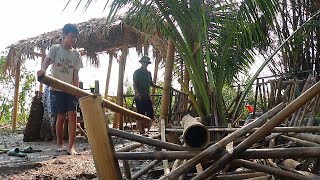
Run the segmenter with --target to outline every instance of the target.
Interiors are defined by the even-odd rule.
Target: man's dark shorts
[[[135,100],[137,111],[140,114],[145,115],[151,119],[155,118],[154,117],[154,112],[151,100],[143,100],[135,99]]]
[[[51,105],[51,109],[53,114],[64,113],[71,111],[75,111],[77,107],[78,101],[75,96],[69,94],[64,92],[59,91],[55,91],[51,90],[50,93]]]

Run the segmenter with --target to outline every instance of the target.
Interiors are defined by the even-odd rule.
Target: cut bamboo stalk
[[[169,150],[185,150],[186,148],[182,146],[167,142],[164,142],[146,137],[139,135],[134,134],[119,130],[111,128],[109,128],[109,134],[113,136],[117,136],[123,138],[134,141],[149,145],[157,147],[162,148]]]
[[[38,77],[38,79],[39,81],[49,86],[60,90],[75,96],[79,98],[81,97],[93,95],[92,93],[89,93],[81,89],[69,84],[57,79],[50,76],[44,75],[46,76]],[[150,122],[150,118],[135,112],[122,107],[112,102],[105,99],[102,99],[103,103],[102,101],[104,107],[116,112],[118,112],[124,115],[132,118],[136,120],[140,120],[148,122]]]
[[[274,133],[286,133],[290,132],[295,133],[301,133],[306,132],[315,133],[320,132],[320,127],[318,126],[308,126],[310,127],[302,126],[298,126],[294,127],[276,127],[271,131]],[[217,132],[232,133],[242,128],[222,128],[224,127],[218,128],[213,128],[207,127],[209,132]],[[183,133],[183,129],[179,129],[167,128],[166,129],[167,132],[171,132],[181,134]],[[253,128],[252,130],[247,133],[252,133],[259,129],[257,128]]]
[[[153,161],[146,166],[142,169],[133,175],[132,174],[132,179],[130,180],[135,180],[140,178],[140,177],[146,173],[156,165],[159,161],[160,160],[155,160]]]
[[[282,170],[278,168],[269,167],[264,165],[259,164],[244,160],[242,160],[236,159],[238,160],[233,160],[232,163],[246,168],[262,172],[280,177],[291,178],[289,179],[306,180],[313,179],[313,178],[295,173],[290,172]]]
[[[160,58],[157,56],[156,56],[154,68],[153,83],[155,84],[157,83],[158,71],[160,62]],[[156,93],[156,87],[153,87],[152,89],[152,93],[150,94],[155,95]],[[152,105],[153,104],[155,104],[155,96],[151,96]]]
[[[253,128],[261,126],[266,120],[272,117],[277,113],[283,108],[285,107],[285,103],[280,103],[279,105],[267,112],[252,122],[223,138],[213,145],[212,145],[203,151],[193,158],[188,161],[184,164],[173,171],[166,176],[165,176],[160,179],[168,179],[172,180],[177,179],[180,175],[185,173],[187,172],[193,167],[199,163],[204,159],[206,159],[215,156],[221,148],[224,148],[227,144],[244,135],[250,131]]]
[[[247,159],[279,159],[286,158],[284,159],[293,158],[291,159],[300,158],[316,158],[320,156],[320,146],[315,147],[305,147],[283,148],[277,148],[255,149],[249,149],[244,152],[236,158]],[[121,152],[117,151],[114,155],[116,159],[121,160],[161,160],[165,159],[167,160],[186,159],[190,159],[197,155],[200,151],[168,151],[164,152],[160,151],[150,152]],[[205,159],[208,160],[213,160],[220,157],[225,153],[220,153],[213,157]],[[172,169],[174,170],[178,165],[178,164]]]
[[[42,48],[41,51],[41,56],[42,54],[41,59],[41,64],[42,64],[46,56],[46,52],[45,48]],[[43,85],[41,82],[39,85],[39,92],[40,94],[43,93]]]
[[[287,159],[283,162],[284,166],[285,166],[289,168],[291,168],[297,170],[301,170],[302,166],[302,163],[299,162],[292,159]]]
[[[165,121],[166,120],[162,119],[160,121],[160,128],[161,140],[162,142],[166,142],[165,131]],[[164,175],[168,175],[166,174],[170,173],[170,169],[168,160],[164,160],[162,161],[163,163],[164,171]],[[167,150],[163,149],[161,150],[164,152]]]
[[[198,174],[194,179],[203,179],[223,168],[236,156],[242,153],[243,152],[260,139],[263,138],[270,133],[274,127],[278,125],[293,113],[320,93],[320,82],[318,82],[302,94],[287,106],[274,116],[266,123],[260,128],[234,148],[233,152],[225,155],[214,163],[213,165],[208,168],[202,173]]]
[[[21,68],[21,64],[20,60],[17,60],[15,70],[15,80],[14,97],[13,111],[12,118],[12,131],[14,132],[16,130],[18,117],[18,105],[19,95],[20,79]]]
[[[311,111],[311,114],[308,121],[307,126],[313,126],[314,122],[314,119],[316,114],[316,110],[319,110],[317,109],[319,105],[319,95],[317,96]]]
[[[113,54],[109,52],[109,60],[107,74],[105,87],[105,91],[104,98],[107,99],[109,90],[110,79],[112,67],[113,55]]]
[[[131,173],[129,164],[127,160],[124,160],[122,161],[123,163],[124,172],[126,179],[131,179],[132,177],[131,178]]]
[[[144,145],[145,144],[139,143],[134,143],[132,144],[131,144],[127,146],[117,149],[116,152],[125,152],[133,150],[140,147]],[[159,134],[152,136],[151,139],[158,139],[160,136],[160,134]]]
[[[320,145],[320,135],[313,134],[301,133],[288,133],[288,136],[297,138],[302,140],[306,140],[307,141],[316,143]]]
[[[181,125],[183,128],[183,136],[184,142],[186,146],[187,147],[191,149],[201,149],[206,148],[209,142],[209,133],[206,127],[195,118],[189,115],[190,114],[187,115],[186,115],[182,118]]]
[[[313,147],[315,147],[320,146],[320,144],[314,143],[309,141],[303,140],[297,138],[285,136],[286,135],[281,135],[281,138],[291,141],[292,141],[302,146]]]
[[[126,63],[126,59],[128,52],[128,47],[127,43],[124,43],[124,47],[120,50],[122,51],[121,54],[119,62],[119,72],[118,81],[117,98],[117,104],[122,107],[123,107],[123,88],[124,84],[123,83],[124,79],[125,67]],[[122,131],[123,127],[123,114],[119,113],[114,120],[114,124],[113,126],[114,128],[119,127]]]
[[[172,170],[171,171],[175,170],[178,166],[179,167],[183,160],[181,159],[177,159],[177,157],[175,157],[176,161],[175,159],[174,163],[172,167]],[[179,154],[180,154],[180,153],[179,152]],[[167,158],[166,157],[166,159],[167,159]]]
[[[88,136],[88,140],[90,144],[95,165],[97,171],[97,175],[99,179],[109,180],[110,179],[122,179],[120,171],[118,164],[115,160],[113,155],[114,153],[114,149],[112,143],[109,139],[108,134],[108,130],[107,125],[105,119],[104,111],[101,106],[102,100],[101,96],[89,96],[80,99],[80,107],[81,107],[87,132]]]
[[[253,116],[252,114],[253,118],[255,118],[257,105],[258,95],[259,91],[258,93],[259,81],[259,79],[257,79],[256,82],[255,96],[254,103],[254,107]]]
[[[266,176],[266,173],[260,172],[255,172],[251,173],[244,173],[228,174],[220,174],[215,177],[216,180],[234,180],[245,179],[257,177]]]

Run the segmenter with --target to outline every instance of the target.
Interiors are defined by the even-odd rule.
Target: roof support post
[[[21,62],[18,60],[16,64],[15,81],[14,99],[14,104],[12,118],[12,129],[13,133],[15,131],[17,126],[18,112],[18,102],[19,94],[20,78],[20,72]]]
[[[108,95],[108,91],[110,82],[110,78],[112,65],[113,57],[113,55],[110,51],[109,55],[109,59],[108,68],[106,82],[105,87],[105,91],[104,98],[107,99]]]
[[[42,50],[41,48],[41,65],[45,59],[46,55],[44,47]],[[39,86],[39,93],[42,94],[43,92],[43,83],[40,83]]]

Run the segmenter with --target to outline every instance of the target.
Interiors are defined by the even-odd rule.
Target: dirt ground
[[[46,142],[48,141],[38,142],[23,142],[23,134],[2,133],[0,135],[0,149],[6,147],[10,149],[16,147],[22,149],[30,145],[32,148],[44,150],[42,152],[30,153],[25,157],[20,157],[10,156],[6,153],[0,154],[0,179],[17,179],[21,180],[26,179],[98,179],[96,173],[92,156],[89,144],[86,138],[82,136],[77,136],[76,141],[76,150],[82,155],[66,155],[66,152],[56,152],[55,141]],[[131,174],[133,174],[152,161],[128,161],[131,168]],[[159,167],[157,167],[148,174],[144,175],[139,179],[158,179],[160,175],[155,172],[159,172],[161,168],[159,163]],[[120,138],[112,137],[116,149],[123,147],[131,143],[131,141],[124,140]],[[154,149],[148,146],[137,149],[137,151],[151,151]],[[119,161],[119,165],[124,179],[125,179],[122,165],[122,161]]]

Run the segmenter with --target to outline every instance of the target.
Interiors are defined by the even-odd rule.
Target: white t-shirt
[[[51,63],[52,65],[51,70],[51,74],[53,77],[73,85],[73,74],[74,70],[78,70],[83,67],[83,65],[80,54],[77,50],[73,48],[69,50],[65,50],[62,46],[61,44],[55,44],[50,47],[47,57],[51,59],[50,65]]]

